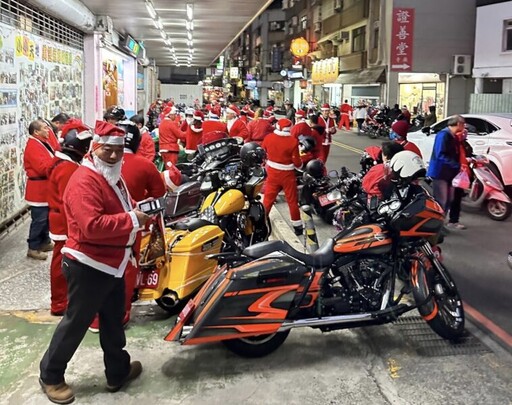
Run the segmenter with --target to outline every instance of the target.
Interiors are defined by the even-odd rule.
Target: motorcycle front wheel
[[[222,342],[230,351],[242,357],[252,358],[263,357],[273,352],[283,344],[287,337],[290,331],[286,331],[282,332],[277,332],[272,334],[260,335],[252,337],[236,339],[224,340]]]
[[[486,209],[487,215],[492,219],[496,221],[504,221],[510,216],[512,212],[512,208],[511,204],[506,202],[493,199],[487,200]]]

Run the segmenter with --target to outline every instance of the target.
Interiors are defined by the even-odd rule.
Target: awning
[[[370,68],[355,72],[349,73],[341,73],[336,80],[335,83],[342,84],[361,84],[382,83],[386,83],[385,67],[380,67],[376,68]]]
[[[323,37],[318,40],[317,44],[320,44],[327,41],[331,41],[338,37],[339,32],[336,32],[329,34]]]

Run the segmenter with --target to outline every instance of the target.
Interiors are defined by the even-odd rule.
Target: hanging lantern
[[[302,37],[297,38],[292,40],[290,49],[293,55],[299,57],[301,57],[306,56],[309,51],[309,45],[306,39]]]

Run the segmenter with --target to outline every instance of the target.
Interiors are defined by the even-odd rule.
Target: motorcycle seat
[[[311,254],[307,254],[297,251],[285,241],[268,241],[259,243],[246,248],[244,250],[242,254],[251,258],[256,259],[277,251],[284,253],[302,262],[307,266],[318,268],[329,266],[333,263],[335,257],[333,249],[334,245],[334,239],[330,238],[322,244],[320,248]]]
[[[179,230],[183,230],[194,231],[204,226],[210,225],[214,225],[212,223],[206,220],[198,218],[190,218],[183,221],[176,223],[175,228],[175,229]]]

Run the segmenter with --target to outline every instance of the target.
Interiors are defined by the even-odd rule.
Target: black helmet
[[[299,147],[302,152],[308,152],[314,149],[316,145],[316,140],[311,136],[303,135],[299,135]]]
[[[81,159],[89,150],[91,141],[93,136],[91,129],[84,125],[82,121],[78,119],[71,119],[62,127],[62,131],[60,140],[63,151],[73,152]]]
[[[250,142],[243,145],[240,150],[240,157],[243,165],[248,167],[257,166],[262,164],[266,158],[266,152],[258,143],[254,142]]]
[[[134,153],[136,153],[139,147],[141,138],[140,131],[134,122],[127,120],[118,122],[117,126],[125,131],[126,135],[125,136],[125,148],[130,149]]]
[[[314,159],[310,161],[307,164],[305,169],[306,173],[313,177],[313,178],[318,179],[323,177],[325,172],[325,166],[323,162],[319,159]]]
[[[108,108],[104,116],[104,120],[108,120],[110,119],[118,121],[125,120],[126,120],[125,110],[118,106],[113,106]]]

